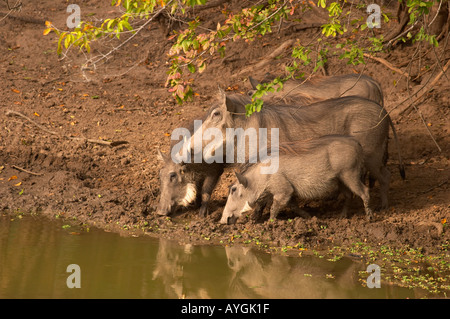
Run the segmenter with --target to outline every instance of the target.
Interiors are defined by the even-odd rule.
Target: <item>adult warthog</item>
[[[211,107],[203,120],[200,128],[203,132],[210,128],[216,128],[222,131],[222,144],[215,146],[225,148],[227,138],[234,138],[226,133],[227,128],[264,128],[268,129],[279,128],[279,142],[302,140],[319,137],[325,135],[336,134],[353,136],[361,145],[363,149],[365,166],[370,175],[378,181],[380,186],[381,208],[388,208],[388,193],[390,177],[390,173],[386,166],[386,162],[389,128],[389,118],[385,111],[379,104],[364,98],[353,96],[327,100],[300,107],[287,105],[276,105],[267,103],[260,112],[253,113],[250,117],[245,117],[245,105],[251,103],[251,99],[244,95],[226,95],[224,91],[219,90],[219,101]],[[196,131],[190,141],[193,146]],[[203,140],[203,147],[207,142]]]
[[[308,81],[295,80],[291,79],[285,82],[282,91],[270,92],[262,97],[264,102],[279,103],[280,102],[293,105],[302,105],[314,103],[328,99],[349,96],[357,96],[371,100],[384,107],[384,102],[383,93],[380,84],[375,80],[369,76],[362,74],[347,74],[332,76],[316,77]],[[251,77],[249,77],[253,90],[247,91],[249,96],[253,95],[257,87],[261,83],[268,83],[276,77],[270,74],[266,74],[266,77],[261,82]],[[390,117],[386,116],[387,120],[392,130],[394,140],[397,141],[398,139],[395,127]],[[398,153],[401,177],[405,180],[405,172],[402,161],[400,152],[398,148]],[[388,159],[387,148],[385,151],[385,162]]]
[[[295,80],[291,79],[285,82],[281,91],[271,92],[263,96],[263,101],[280,102],[293,105],[307,104],[333,98],[348,96],[359,96],[376,102],[382,106],[384,105],[383,94],[380,84],[375,80],[369,76],[361,74],[346,74],[333,76],[315,77],[308,81]],[[251,77],[249,79],[253,89],[248,92],[248,95],[252,95],[256,89],[258,84],[268,82],[276,77],[268,74],[265,79],[261,82]]]

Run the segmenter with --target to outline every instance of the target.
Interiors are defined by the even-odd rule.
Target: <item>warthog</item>
[[[199,216],[206,216],[211,195],[218,181],[224,170],[225,164],[217,163],[175,163],[170,156],[164,155],[158,149],[158,158],[162,165],[159,173],[160,181],[160,199],[156,211],[158,215],[166,216],[175,211],[179,206],[186,207],[192,204],[200,205]]]
[[[203,132],[209,128],[214,127],[222,130],[223,141],[222,148],[226,143],[227,135],[226,128],[279,128],[279,142],[302,140],[332,134],[350,135],[355,137],[363,147],[365,165],[369,174],[379,182],[380,187],[381,207],[388,208],[388,193],[390,177],[390,173],[386,166],[386,162],[389,127],[389,118],[383,108],[377,103],[360,97],[352,96],[326,100],[301,107],[285,105],[274,105],[269,103],[264,106],[260,112],[254,113],[249,117],[245,117],[245,105],[251,102],[250,97],[243,95],[227,95],[221,90],[218,103],[211,107],[203,121],[200,128]]]
[[[346,96],[357,96],[371,100],[384,107],[383,93],[380,84],[375,80],[367,75],[359,74],[347,74],[343,75],[318,77],[308,81],[292,80],[288,80],[284,85],[282,90],[278,92],[271,92],[263,97],[264,102],[277,102],[281,101],[286,104],[301,105],[314,103],[328,99]],[[254,91],[260,82],[253,78],[248,77],[253,89],[246,93],[250,96],[253,95]],[[400,152],[397,146],[401,177],[405,180],[405,173]],[[396,143],[398,139],[395,127],[390,117],[386,116],[391,127],[394,139]],[[272,80],[276,77],[270,74],[266,74],[266,76],[262,83],[266,83]],[[388,160],[387,148],[384,160]]]
[[[332,98],[336,98],[346,96],[359,96],[376,102],[382,106],[384,105],[383,94],[379,83],[375,80],[367,75],[349,74],[344,75],[317,77],[305,82],[291,79],[285,82],[281,91],[272,92],[262,97],[264,101],[278,102],[282,101],[287,104],[298,105],[300,101],[307,104]],[[252,95],[257,86],[260,82],[250,76],[249,79],[253,89],[248,92],[248,95]],[[269,74],[263,82],[269,82],[275,77]]]
[[[274,174],[260,174],[260,170],[263,165],[261,162],[245,165],[240,173],[236,172],[237,180],[230,188],[228,198],[220,222],[222,224],[234,223],[241,215],[270,196],[273,200],[270,210],[270,218],[275,219],[280,211],[285,207],[294,195],[301,199],[321,199],[335,192],[339,189],[343,191],[347,198],[342,213],[346,216],[353,192],[363,200],[366,216],[369,220],[372,214],[369,204],[369,190],[361,181],[364,167],[363,158],[363,149],[356,139],[347,136],[329,135],[307,141],[299,141],[286,144],[280,143],[279,170]]]

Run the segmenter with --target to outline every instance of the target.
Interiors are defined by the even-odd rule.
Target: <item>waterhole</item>
[[[171,240],[146,237],[123,237],[118,234],[93,228],[77,231],[58,220],[28,216],[21,218],[2,216],[0,220],[0,298],[415,298],[414,290],[390,285],[371,289],[361,283],[360,271],[365,270],[365,265],[345,257],[337,261],[330,261],[311,256],[301,257],[289,257],[276,254],[270,254],[243,246],[195,246],[188,244],[183,245]],[[76,269],[68,267],[70,265],[77,265]]]

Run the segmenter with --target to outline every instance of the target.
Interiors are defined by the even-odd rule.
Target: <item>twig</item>
[[[441,151],[442,153],[442,149],[441,148],[434,137],[425,120],[422,114],[418,108],[413,103],[413,107],[419,115],[419,116],[421,119],[431,138],[438,149],[440,153]]]
[[[406,60],[398,63],[397,62],[397,67],[399,68],[404,67],[408,65],[412,62],[418,59],[422,59],[423,58],[430,53],[433,47],[431,47],[423,54],[417,57],[411,58],[409,55]]]
[[[0,22],[7,18],[11,13],[13,11],[11,10],[7,12],[5,16],[3,16],[0,20]]]
[[[412,26],[406,30],[402,32],[393,38],[394,39],[389,40],[387,44],[386,43],[386,47],[390,47],[392,43],[400,38],[404,35],[411,31],[416,25],[417,24],[419,20],[416,20]]]
[[[436,62],[439,66],[441,70],[442,71],[444,76],[446,77],[447,81],[449,81],[449,79],[445,73],[444,69],[443,71],[443,65],[442,67],[441,62],[437,54],[436,50],[434,46],[432,46],[433,51],[436,58]]]
[[[308,29],[316,28],[320,28],[324,23],[301,23],[303,24],[298,24],[287,27],[286,29],[292,29],[292,31],[296,32]]]
[[[390,69],[398,73],[399,73],[407,78],[409,78],[409,74],[396,67],[384,59],[379,57],[376,57],[372,55],[367,53],[363,53],[363,57],[364,56],[371,59],[376,61],[384,65]],[[341,48],[345,51],[350,52],[350,50],[346,48]]]
[[[28,117],[19,112],[14,111],[12,110],[8,110],[6,113],[7,116],[15,115],[23,118],[27,120],[42,130],[50,134],[55,135],[59,135],[58,133],[49,130],[40,124],[36,122]]]
[[[96,144],[103,145],[111,146],[112,147],[124,144],[128,144],[128,142],[126,141],[112,141],[112,142],[101,140],[85,138],[66,136],[61,135],[56,132],[49,130],[40,124],[19,112],[8,110],[6,113],[7,116],[11,116],[13,115],[21,117],[25,119],[33,124],[42,130],[52,135],[54,135],[72,140],[83,141]]]
[[[43,173],[36,173],[25,169],[17,166],[15,165],[11,165],[11,167],[18,170],[32,175],[39,176],[43,175]]]
[[[209,2],[203,5],[198,5],[194,7],[192,7],[186,10],[186,11],[191,12],[197,12],[208,9],[216,7],[221,5],[226,2],[228,1],[226,0],[216,0],[218,1]]]
[[[133,39],[137,34],[141,31],[151,22],[157,17],[165,10],[168,5],[170,5],[173,0],[170,0],[166,5],[161,8],[150,18],[141,26],[128,38],[123,42],[99,58],[95,60],[89,59],[85,64],[86,67],[89,63],[94,65],[102,60],[106,58],[114,52],[116,51]]]
[[[437,17],[441,9],[441,8],[443,1],[441,1],[443,0],[439,1],[439,6],[434,17],[430,23],[429,22],[428,27],[429,29],[432,23],[433,25],[433,23]]]
[[[286,49],[293,45],[295,41],[293,40],[295,39],[289,39],[283,43],[277,48],[274,50],[267,56],[259,62],[253,66],[250,66],[240,71],[237,75],[239,75],[250,71],[256,68],[256,69],[260,69],[267,64],[273,59],[274,59],[279,55]]]
[[[429,134],[437,148],[438,148],[439,152],[442,152],[442,150],[433,136],[422,114],[418,108],[416,107],[416,103],[427,93],[431,90],[431,89],[439,80],[445,72],[446,72],[450,65],[450,60],[449,60],[439,73],[428,86],[426,90],[425,90],[412,102],[399,114],[402,115],[411,107],[413,107],[419,115]],[[410,97],[407,98],[410,99]]]
[[[425,194],[429,192],[446,184],[450,181],[447,180],[445,180],[439,183],[440,184],[435,185],[432,187],[424,191],[420,192],[420,194]]]
[[[359,81],[365,70],[367,65],[365,64],[364,63],[363,69],[360,73],[357,79],[353,85],[345,90],[345,91],[341,93],[339,97],[341,97],[350,90],[354,88]],[[384,108],[384,105],[383,106],[382,104],[383,108]],[[383,105],[384,103],[384,102],[383,100]]]
[[[10,5],[8,0],[4,0],[5,4],[6,3],[8,10],[15,10],[20,11],[22,7],[22,2],[20,0],[16,1],[15,5],[12,8]]]
[[[431,75],[427,80],[425,84],[420,87],[413,95],[417,95],[419,92],[426,88],[428,84],[431,80]],[[442,57],[444,56],[448,41],[450,33],[446,36],[445,42],[441,56]],[[390,112],[394,111],[397,108],[408,100],[412,97],[408,97],[395,106]],[[399,113],[400,116],[402,116],[407,109],[412,105],[410,104]],[[437,64],[435,64],[435,68],[433,70],[432,74],[436,71],[437,67]],[[425,93],[421,94],[424,95]],[[416,101],[412,102],[415,103]],[[429,90],[424,90],[427,91]]]
[[[448,60],[444,67],[441,70],[436,76],[430,84],[429,84],[427,89],[425,90],[412,102],[403,110],[401,111],[399,115],[401,115],[405,113],[407,109],[408,109],[419,101],[419,99],[423,97],[425,94],[429,92],[432,87],[436,84],[445,72],[446,72],[450,65],[450,60]]]
[[[406,77],[407,78],[409,78],[410,75],[406,72],[405,72],[398,68],[393,65],[384,59],[379,57],[376,57],[367,53],[363,53],[364,56],[376,61],[384,65],[390,69]],[[348,51],[349,50],[344,48],[344,50]]]
[[[450,59],[445,66],[443,70],[441,70],[440,74],[438,74],[425,91],[412,102],[402,111],[400,113],[401,116],[406,110],[412,106],[418,113],[430,136],[437,148],[438,148],[439,152],[442,152],[442,150],[433,136],[422,114],[417,108],[415,105],[416,102],[425,95],[440,78],[442,75],[441,73],[445,72],[448,68],[450,64]],[[387,111],[386,115],[373,127],[369,129],[372,129],[378,126],[383,120],[389,116],[391,112],[404,103],[408,100],[409,100],[413,97],[410,94],[408,97],[398,104],[388,112]],[[417,92],[413,93],[413,95],[417,94],[426,87],[428,82],[422,86]]]

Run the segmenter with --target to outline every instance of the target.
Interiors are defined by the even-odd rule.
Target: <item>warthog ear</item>
[[[218,96],[220,107],[225,112],[235,112],[235,105],[228,99],[225,91],[219,86],[218,85],[218,89],[219,91]]]
[[[224,90],[219,86],[218,87],[218,98],[221,105],[225,105],[226,103],[226,94]]]
[[[157,157],[159,161],[163,163],[167,162],[168,157],[161,152],[159,148],[157,150]]]
[[[229,102],[231,101],[227,98],[227,95],[223,89],[219,86],[218,85],[219,91],[218,98],[220,107],[222,108],[224,112],[228,111],[229,112],[234,112],[235,110],[234,104]]]
[[[255,79],[250,76],[249,75],[249,80],[251,85],[253,89],[256,89],[257,85],[261,83],[259,81]]]
[[[237,178],[239,183],[242,184],[246,189],[248,185],[248,181],[246,177],[241,174],[237,172],[235,172],[235,174]]]

